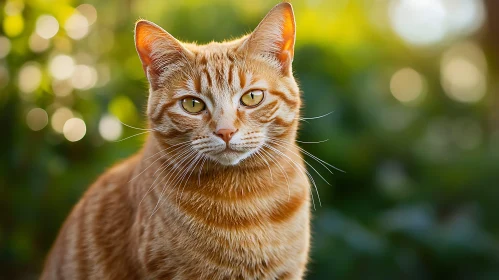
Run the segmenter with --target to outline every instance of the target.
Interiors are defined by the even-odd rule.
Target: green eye
[[[245,106],[252,107],[259,105],[263,99],[264,95],[264,92],[261,90],[251,90],[243,95],[241,98],[241,104]]]
[[[198,113],[204,110],[205,109],[205,105],[204,102],[199,99],[191,97],[187,97],[189,98],[185,98],[180,102],[182,103],[182,107],[188,112],[194,114]]]

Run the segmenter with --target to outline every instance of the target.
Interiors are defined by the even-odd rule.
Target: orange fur
[[[203,45],[183,44],[155,24],[139,20],[136,29],[136,47],[151,85],[147,113],[152,131],[141,152],[109,170],[94,183],[74,208],[65,223],[47,259],[42,279],[301,279],[305,273],[310,241],[310,186],[304,172],[305,168],[295,141],[301,102],[298,87],[292,75],[291,64],[293,54],[295,26],[291,4],[281,3],[272,10],[252,34],[235,41]],[[252,90],[261,90],[266,94],[258,106],[246,107],[239,103],[240,95]],[[205,103],[206,109],[197,114],[190,114],[181,108],[180,101],[187,96],[194,97]],[[217,131],[235,131],[231,141],[225,142],[215,135]]]

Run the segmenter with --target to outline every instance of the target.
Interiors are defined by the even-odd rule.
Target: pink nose
[[[232,129],[227,129],[223,128],[225,129],[220,129],[215,132],[215,134],[221,138],[227,143],[231,140],[232,136],[239,130],[235,129],[231,128]]]

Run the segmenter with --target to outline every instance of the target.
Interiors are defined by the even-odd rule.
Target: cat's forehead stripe
[[[231,63],[229,67],[228,74],[228,81],[229,85],[232,84],[233,76],[234,65]]]
[[[205,79],[207,83],[207,86],[204,87],[212,87],[212,81],[211,76],[208,70],[206,69],[208,68],[204,68],[202,71],[203,76]]]

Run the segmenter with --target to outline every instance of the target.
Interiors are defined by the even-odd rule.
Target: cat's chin
[[[225,166],[234,166],[238,164],[250,155],[250,153],[248,152],[227,151],[226,151],[210,156],[212,159]]]

